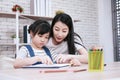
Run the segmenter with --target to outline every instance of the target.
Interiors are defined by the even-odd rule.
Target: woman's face
[[[69,31],[69,29],[67,25],[59,21],[58,22],[57,21],[53,27],[53,35],[54,37],[53,42],[54,44],[58,44],[62,42],[67,36]]]

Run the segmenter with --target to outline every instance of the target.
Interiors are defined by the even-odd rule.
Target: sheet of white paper
[[[50,65],[44,64],[36,64],[38,65],[25,66],[22,68],[57,68],[70,66],[70,64],[50,64],[52,65],[48,64]]]

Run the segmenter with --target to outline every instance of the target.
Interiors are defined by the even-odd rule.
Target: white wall
[[[105,62],[105,63],[112,62],[113,62],[113,48],[112,33],[112,29],[111,12],[111,0],[76,0],[73,2],[72,2],[73,0],[51,0],[51,7],[52,7],[51,11],[51,15],[54,16],[56,10],[63,10],[67,13],[71,15],[73,19],[77,19],[81,20],[81,22],[75,23],[75,31],[79,33],[79,34],[82,38],[86,47],[88,48],[92,46],[92,45],[96,45],[100,43],[104,48]],[[10,36],[15,33],[15,19],[7,18],[0,18],[0,42],[3,43],[7,43],[12,42],[12,40]],[[23,6],[22,7],[24,8],[24,13],[26,14],[30,14],[30,0],[22,0],[18,1],[14,0],[0,0],[0,11],[7,12],[12,12],[11,9],[14,4],[18,4]],[[0,55],[4,54],[5,55],[10,55],[14,53],[13,47],[9,46],[5,45],[7,46],[0,46]],[[21,38],[22,36],[22,31],[23,25],[25,25],[32,22],[29,20],[22,20],[24,19],[20,20]],[[98,29],[99,27],[99,31]]]
[[[73,0],[50,0],[51,2],[51,17],[54,17],[57,10],[62,10],[70,15],[73,19],[78,20],[80,20],[80,22],[74,23],[75,32],[77,32],[82,38],[85,46],[89,49],[92,45],[96,45],[99,44],[98,26],[98,13],[97,0],[74,0],[74,3]],[[3,43],[12,43],[13,41],[10,36],[15,33],[15,28],[16,24],[15,23],[15,19],[13,18],[7,18],[3,17],[2,19],[0,16],[0,42]],[[10,13],[12,12],[11,7],[12,9],[13,5],[18,4],[22,7],[24,8],[24,14],[30,14],[30,0],[18,0],[20,1],[14,0],[0,0],[0,11],[2,12],[6,12]],[[14,49],[10,46],[6,45],[4,46],[0,46],[0,55],[9,55],[14,56],[15,50],[15,46]],[[32,21],[28,19],[20,19],[20,27],[19,25],[20,31],[20,37],[22,37],[20,40],[21,43],[23,41],[23,26],[27,24],[29,25]]]
[[[113,36],[112,31],[112,21],[111,6],[111,0],[98,0],[98,13],[99,19],[98,17],[99,27],[99,35],[100,39],[99,37],[100,41],[100,45],[102,45],[104,49],[104,57],[105,63],[110,63],[114,61],[113,50],[113,38],[112,34]]]
[[[52,4],[51,7],[52,7],[51,11],[52,13],[50,14],[54,16],[55,12],[55,11],[59,10],[63,10],[64,12],[69,14],[73,19],[80,20],[80,22],[78,22],[74,23],[74,27],[75,31],[76,32],[82,37],[84,44],[85,45],[87,49],[91,48],[91,46],[99,44],[99,35],[98,31],[99,33],[98,28],[98,7],[97,0],[74,0],[74,3],[73,0],[50,0],[52,1],[51,4]]]

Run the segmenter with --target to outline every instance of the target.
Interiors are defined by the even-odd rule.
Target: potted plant
[[[11,37],[12,39],[16,38],[16,35],[14,33]]]
[[[58,10],[54,13],[57,14],[55,15],[60,14],[65,12],[62,10]]]
[[[16,34],[12,34],[14,35],[11,35],[12,40],[13,38],[13,40],[15,44],[17,42],[16,38]]]
[[[21,14],[23,12],[23,8],[19,5],[18,6],[17,4],[13,6],[12,11],[14,12],[19,11]]]

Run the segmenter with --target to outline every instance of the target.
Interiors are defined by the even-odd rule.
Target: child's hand
[[[50,56],[41,56],[39,59],[39,61],[43,63],[44,64],[53,64],[52,60],[48,57]]]

